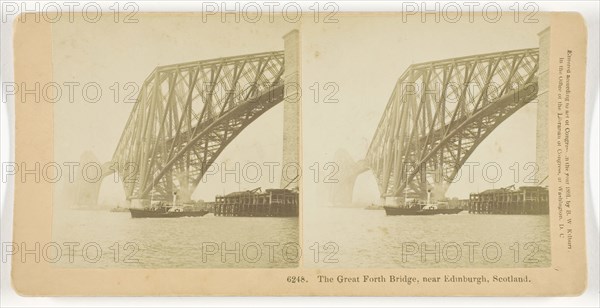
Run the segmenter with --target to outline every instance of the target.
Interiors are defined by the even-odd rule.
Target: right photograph
[[[449,20],[397,14],[340,14],[334,23],[303,23],[302,50],[302,73],[303,95],[302,118],[304,186],[302,217],[305,267],[340,268],[514,268],[547,267],[551,265],[548,176],[548,71],[551,27],[542,13],[534,19],[515,14],[521,23],[509,18],[495,19],[485,16]]]

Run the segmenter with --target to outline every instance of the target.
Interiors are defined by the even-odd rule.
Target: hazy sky
[[[303,101],[302,111],[303,159],[305,167],[332,161],[336,149],[346,149],[355,160],[363,159],[397,79],[410,64],[476,54],[534,47],[538,46],[538,33],[548,25],[543,19],[533,24],[515,23],[508,17],[495,24],[480,22],[438,23],[402,22],[400,15],[388,15],[338,18],[339,22],[334,24],[314,23],[311,18],[304,19],[301,25]],[[131,24],[115,23],[108,17],[95,24],[79,21],[72,23],[64,22],[53,25],[53,55],[54,79],[57,83],[78,82],[82,85],[75,87],[75,103],[69,103],[66,94],[55,106],[55,153],[58,161],[77,161],[84,151],[92,151],[102,163],[110,160],[134,104],[123,103],[123,97],[130,92],[123,88],[130,81],[140,86],[154,66],[283,49],[283,35],[300,25],[277,20],[273,23],[265,19],[257,24],[239,23],[203,22],[200,15],[138,15],[139,23]],[[506,169],[517,162],[535,161],[535,120],[536,108],[533,104],[524,108],[504,123],[480,145],[468,161],[497,162]],[[217,159],[220,163],[281,162],[282,130],[282,106],[278,105],[260,118],[237,137]],[[192,197],[212,200],[216,194],[261,186],[265,188],[279,186],[278,172],[276,180],[271,184],[265,173],[258,183],[232,183],[230,176],[227,183],[221,183],[220,175],[207,178]],[[373,202],[378,200],[378,192],[371,172],[359,176],[354,196],[356,201]],[[451,186],[447,195],[465,197],[470,192],[491,188],[493,184],[481,182],[481,168],[474,183],[462,182]],[[101,191],[100,202],[112,202],[124,197],[120,184],[106,180]],[[104,91],[97,103],[87,103],[82,96],[83,84],[97,82]],[[305,169],[304,186],[305,198],[315,198],[325,185],[313,185],[312,174]],[[325,83],[337,84],[338,91],[331,97],[339,102],[325,105],[322,100],[333,88],[325,89]],[[507,186],[513,182],[512,174],[504,174],[495,187]],[[120,85],[120,102],[114,102],[114,83]],[[314,103],[315,83],[319,90],[320,103]],[[88,93],[95,94],[92,87]]]

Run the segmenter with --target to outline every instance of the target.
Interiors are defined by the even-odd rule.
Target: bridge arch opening
[[[505,187],[512,185],[520,186],[525,185],[532,185],[535,176],[534,167],[536,163],[536,129],[537,121],[535,121],[537,112],[537,105],[534,101],[524,106],[496,127],[490,135],[481,142],[469,157],[458,173],[456,178],[451,182],[446,193],[446,198],[468,198],[470,193],[475,193],[490,189]],[[519,137],[515,138],[514,131],[519,131]]]
[[[191,196],[193,200],[214,201],[215,195],[222,195],[241,190],[249,190],[261,187],[262,189],[273,188],[279,185],[281,173],[281,166],[283,130],[283,103],[274,106],[242,130],[223,150],[216,159],[212,166],[203,176],[199,184],[194,190]]]
[[[124,207],[128,207],[126,200],[125,190],[121,178],[117,178],[118,175],[113,173],[106,176],[99,181],[98,206],[105,208]]]
[[[374,173],[369,170],[362,173],[357,176],[355,181],[354,186],[352,193],[352,203],[355,204],[363,205],[378,204],[380,197],[376,179]]]

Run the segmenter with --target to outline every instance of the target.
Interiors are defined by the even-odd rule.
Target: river
[[[492,215],[470,214],[466,211],[453,215],[411,216],[387,216],[383,210],[368,210],[360,208],[347,208],[321,207],[306,214],[304,219],[305,223],[304,239],[305,247],[314,247],[310,251],[310,258],[306,258],[306,265],[312,267],[343,267],[347,268],[364,267],[395,268],[400,267],[415,268],[496,267],[550,267],[550,235],[548,215]],[[315,258],[316,242],[320,248],[318,258]]]
[[[132,219],[128,212],[110,212],[106,210],[71,210],[57,211],[54,216],[53,239],[61,249],[62,258],[56,264],[63,267],[124,268],[296,268],[301,263],[308,268],[384,268],[529,267],[549,267],[551,261],[550,250],[549,215],[492,215],[470,214],[465,211],[454,215],[414,216],[386,216],[384,210],[368,210],[357,208],[341,208],[323,207],[304,212],[303,247],[299,245],[298,218],[220,217],[209,214],[203,217]]]
[[[83,267],[106,268],[118,267],[135,268],[266,268],[297,267],[299,261],[298,218],[226,217],[216,217],[209,213],[205,217],[132,219],[129,212],[111,212],[107,210],[65,210],[55,213],[53,229],[53,241],[60,245],[63,256],[56,265],[67,267]]]

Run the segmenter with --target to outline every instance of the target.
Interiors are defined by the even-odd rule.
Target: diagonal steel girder
[[[190,195],[213,162],[226,146],[246,127],[265,112],[283,100],[284,86],[282,76],[284,72],[284,55],[282,51],[264,53],[177,64],[157,67],[145,81],[111,160],[117,163],[119,174],[125,187],[127,199],[141,198],[170,199],[174,191]]]
[[[471,56],[411,65],[397,82],[366,156],[366,160],[376,177],[381,195],[385,197],[400,197],[406,192],[425,197],[429,188],[440,183],[449,184],[474,150],[494,129],[523,106],[537,97],[538,48],[534,48]]]

